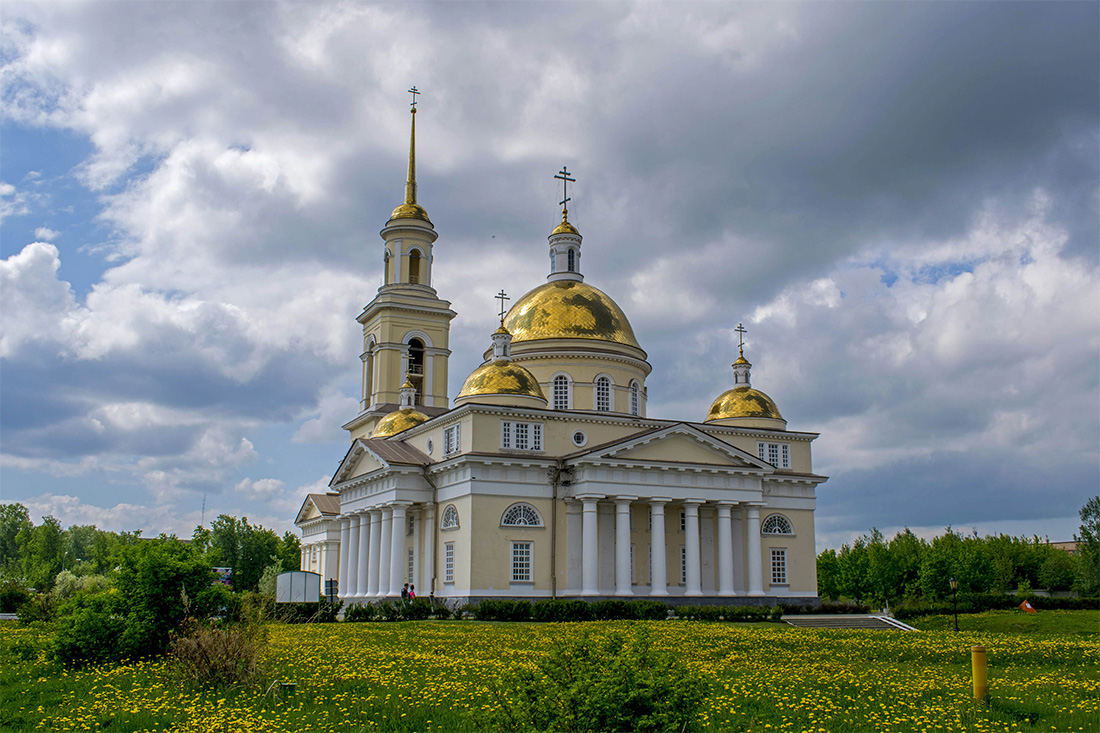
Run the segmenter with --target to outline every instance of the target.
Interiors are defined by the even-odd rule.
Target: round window
[[[573,433],[572,439],[575,445],[579,446],[583,446],[587,442],[587,438],[586,434],[582,431],[577,431]]]

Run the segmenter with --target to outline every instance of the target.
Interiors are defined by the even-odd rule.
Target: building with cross
[[[465,602],[485,598],[654,598],[673,602],[764,604],[816,601],[814,518],[816,488],[827,479],[812,472],[811,445],[817,433],[790,430],[773,400],[752,386],[741,325],[730,390],[716,397],[708,413],[675,420],[647,417],[649,361],[627,318],[615,301],[585,280],[581,265],[582,235],[568,219],[568,196],[563,193],[562,221],[549,235],[550,273],[506,310],[502,290],[500,327],[489,336],[490,347],[451,403],[448,393],[449,325],[456,314],[433,288],[433,248],[438,235],[417,196],[415,173],[415,95],[405,199],[381,229],[384,282],[358,318],[363,333],[361,410],[344,425],[351,443],[325,494],[309,495],[295,520],[302,533],[301,568],[338,580],[340,597],[351,603],[400,596],[403,584],[414,584],[419,594]],[[566,187],[573,179],[565,168],[556,176]]]

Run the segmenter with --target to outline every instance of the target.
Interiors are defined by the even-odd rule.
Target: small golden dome
[[[494,333],[495,334],[510,334],[508,330],[505,327],[503,322]]]
[[[479,395],[513,395],[534,398],[546,403],[546,399],[537,380],[532,373],[525,368],[506,359],[499,359],[482,365],[469,375],[456,399],[467,398]]]
[[[745,358],[742,353],[733,364],[735,366],[739,364],[752,365]]]
[[[583,282],[574,280],[556,280],[537,287],[522,297],[510,310],[505,320],[505,326],[513,336],[513,342],[563,338],[588,339],[614,342],[640,348],[632,329],[624,313],[614,301],[600,290]]]
[[[570,223],[566,220],[564,220],[552,231],[550,237],[559,234],[570,234],[579,236],[579,231]]]
[[[391,220],[400,219],[416,219],[431,223],[426,211],[423,207],[415,203],[404,203],[394,209],[391,215]]]
[[[429,420],[428,416],[412,408],[403,408],[388,414],[380,420],[372,432],[371,437],[378,438],[395,435]]]
[[[735,418],[763,418],[783,420],[777,407],[773,400],[766,394],[750,387],[742,386],[727,391],[715,399],[704,422],[711,422],[719,420]]]
[[[405,381],[401,386],[400,389],[415,389],[415,385],[412,384],[410,378],[409,380],[408,375]]]

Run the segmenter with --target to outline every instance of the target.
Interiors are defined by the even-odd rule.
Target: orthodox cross
[[[576,182],[576,179],[571,177],[566,165],[563,168],[558,174],[554,176],[555,179],[562,180],[563,184],[563,199],[560,203],[563,207],[563,220],[567,213],[566,203],[571,200],[567,193],[567,186],[568,182]]]
[[[415,108],[417,103],[416,97],[421,94],[417,89],[415,85],[407,91],[413,95],[411,105],[411,107]]]
[[[500,300],[500,319],[502,326],[504,322],[504,318],[506,311],[505,301],[510,300],[510,297],[506,295],[505,291],[502,289],[494,298]]]
[[[739,355],[743,357],[743,344],[744,346],[743,335],[748,331],[744,328],[742,323],[739,323],[738,327],[733,330],[738,333],[739,337]]]

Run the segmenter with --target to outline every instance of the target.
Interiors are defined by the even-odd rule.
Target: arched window
[[[569,272],[576,272],[575,249],[569,248],[567,255],[567,268]]]
[[[555,254],[552,250],[550,253],[550,261],[551,267],[550,272],[552,274],[556,272],[556,261]]]
[[[791,522],[784,516],[780,514],[772,514],[765,518],[761,526],[761,534],[794,535]]]
[[[640,416],[640,387],[637,381],[632,381],[630,388],[630,411],[632,416]]]
[[[392,282],[391,267],[391,259],[389,251],[386,251],[384,257],[384,284],[389,284]]]
[[[441,529],[454,529],[459,527],[459,514],[454,504],[448,504],[443,511],[441,521]]]
[[[365,359],[364,370],[364,375],[363,400],[364,404],[368,406],[371,405],[373,396],[373,381],[375,361],[374,345],[373,343],[368,346]]]
[[[567,376],[559,374],[552,379],[552,391],[553,409],[564,410],[569,408],[569,380]]]
[[[414,249],[409,253],[409,283],[416,284],[420,282],[421,256],[419,251]]]
[[[516,503],[511,506],[504,512],[501,522],[501,526],[516,526],[539,527],[543,526],[541,518],[537,511],[533,507],[528,504],[522,503]]]
[[[609,378],[605,376],[601,376],[596,379],[595,386],[595,409],[598,411],[607,412],[611,410],[611,382]]]

